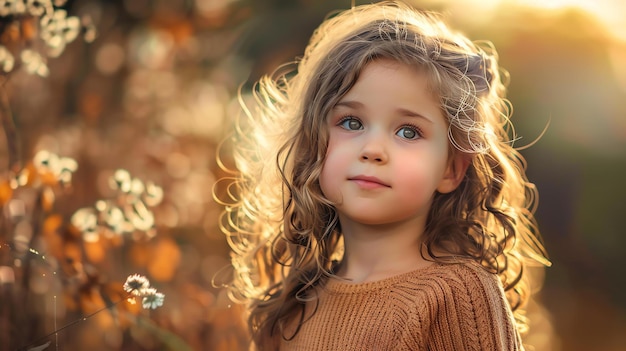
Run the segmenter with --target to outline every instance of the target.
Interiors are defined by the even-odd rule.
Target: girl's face
[[[368,64],[361,73],[355,85],[337,104],[328,116],[329,142],[325,161],[320,178],[321,189],[326,197],[335,203],[343,228],[350,226],[349,221],[369,225],[386,225],[410,222],[421,226],[425,224],[431,202],[436,191],[444,193],[454,190],[462,177],[456,171],[459,162],[449,162],[448,126],[437,99],[429,90],[426,74],[413,67],[389,59],[379,59]]]

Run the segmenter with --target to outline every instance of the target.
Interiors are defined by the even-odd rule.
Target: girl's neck
[[[370,226],[352,223],[346,226],[344,220],[342,227],[345,250],[343,259],[337,270],[337,276],[344,278],[356,283],[375,281],[429,266],[433,262],[421,256],[424,252],[421,240],[422,230],[415,230],[421,226],[409,225],[379,226]]]

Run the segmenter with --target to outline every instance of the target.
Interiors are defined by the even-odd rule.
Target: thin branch
[[[19,138],[11,110],[8,95],[6,91],[6,85],[10,79],[7,78],[0,86],[0,118],[2,122],[2,127],[5,134],[7,144],[8,156],[8,169],[14,173],[12,174],[18,174],[22,167],[21,160],[21,156]]]

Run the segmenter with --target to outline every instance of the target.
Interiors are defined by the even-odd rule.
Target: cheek
[[[339,182],[346,176],[345,171],[345,167],[347,164],[347,157],[340,152],[337,152],[337,149],[329,145],[326,156],[323,168],[322,169],[319,180],[321,189],[324,195],[331,200],[339,190]]]
[[[328,198],[329,196],[329,189],[330,185],[329,182],[330,176],[328,171],[328,167],[325,165],[320,175],[319,180],[320,186],[322,193],[322,194]]]
[[[446,156],[444,152],[443,154],[429,154],[416,158],[407,158],[413,161],[397,164],[393,171],[395,181],[397,182],[398,186],[402,188],[401,196],[416,196],[423,199],[433,196],[444,174],[446,165]]]
[[[435,177],[428,171],[427,167],[418,167],[414,165],[410,167],[404,167],[394,172],[396,174],[394,178],[397,191],[394,201],[399,212],[406,213],[418,213],[423,215],[427,213],[433,198],[436,192],[436,186]]]
[[[336,168],[325,162],[325,165],[321,172],[319,180],[320,186],[322,193],[327,199],[333,201],[337,201],[340,192],[339,187],[339,174]]]

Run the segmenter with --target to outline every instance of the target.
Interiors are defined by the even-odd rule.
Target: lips
[[[353,181],[354,182],[360,186],[365,188],[369,188],[386,187],[390,188],[391,186],[383,181],[376,177],[370,176],[361,175],[357,176],[348,178],[349,181]]]

